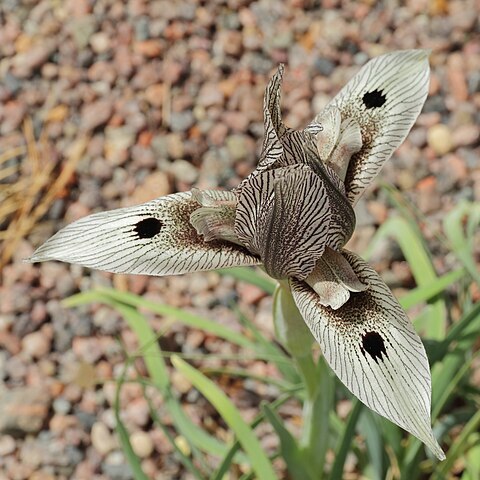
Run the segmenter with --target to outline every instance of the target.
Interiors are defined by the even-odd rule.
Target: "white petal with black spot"
[[[422,108],[427,96],[429,87],[429,75],[428,50],[407,50],[389,53],[370,60],[347,84],[327,106],[324,111],[334,106],[341,110],[342,120],[353,118],[360,125],[362,136],[362,148],[350,159],[345,181],[347,196],[353,206],[365,189],[372,181],[385,163],[405,138],[413,125]],[[305,130],[314,131],[320,124],[324,115],[322,111]]]
[[[343,383],[363,402],[371,409],[413,434],[426,444],[439,459],[444,459],[445,455],[433,435],[430,422],[431,394],[431,384],[428,360],[422,343],[403,310],[388,288],[375,271],[359,257],[352,253],[344,250],[343,254],[362,283],[370,285],[365,292],[351,293],[348,302],[336,310],[323,306],[315,292],[305,283],[291,278],[290,283],[296,304],[315,338],[319,343],[325,359]]]
[[[38,262],[52,260],[58,260],[111,272],[156,275],[176,274],[236,266],[258,264],[259,260],[242,247],[224,241],[214,240],[207,243],[190,223],[190,214],[201,206],[193,197],[189,191],[170,195],[136,206],[98,213],[83,218],[67,226],[52,237],[34,252],[29,262]],[[219,201],[230,201],[236,197],[229,192],[206,191],[210,197]]]

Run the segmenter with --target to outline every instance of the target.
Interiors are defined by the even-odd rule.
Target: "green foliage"
[[[473,304],[471,294],[472,281],[480,288],[480,275],[476,268],[473,253],[475,230],[480,220],[479,205],[460,203],[444,220],[444,235],[439,240],[458,260],[458,268],[441,276],[437,276],[428,247],[419,232],[417,217],[389,191],[402,216],[391,218],[378,230],[365,256],[369,256],[380,242],[388,237],[398,243],[418,286],[399,300],[404,308],[424,306],[415,324],[423,334],[432,369],[432,415],[435,431],[447,453],[447,459],[440,463],[433,459],[420,442],[386,420],[373,413],[350,395],[332,373],[322,358],[312,354],[311,337],[301,326],[296,329],[298,315],[288,296],[289,291],[279,287],[275,295],[274,320],[278,338],[290,355],[266,338],[250,319],[241,312],[237,312],[242,333],[183,310],[152,302],[132,294],[105,289],[75,295],[65,302],[69,307],[97,301],[109,305],[120,313],[138,338],[139,352],[126,352],[128,367],[138,355],[143,358],[148,372],[148,379],[138,377],[138,381],[153,388],[160,394],[172,420],[173,428],[166,428],[151,405],[152,422],[163,429],[178,458],[194,478],[220,480],[229,478],[228,473],[241,470],[244,478],[274,479],[282,476],[274,459],[281,456],[292,480],[342,479],[347,459],[355,459],[353,468],[358,478],[415,480],[430,478],[439,480],[451,477],[454,466],[463,465],[462,480],[477,480],[480,475],[480,398],[478,386],[471,383],[472,366],[478,357],[478,333],[480,329],[480,305]],[[169,354],[160,348],[159,337],[151,328],[144,314],[145,309],[173,322],[181,322],[232,343],[241,349],[244,358],[262,359],[275,365],[282,378],[269,378],[238,368],[214,368],[200,370],[182,360],[181,355],[172,356],[171,362],[213,406],[230,430],[233,439],[226,443],[195,424],[186,414],[170,380],[171,366],[164,358]],[[279,396],[275,402],[259,405],[259,413],[252,423],[247,425],[238,409],[209,377],[220,374],[251,378],[278,388]],[[118,378],[116,410],[118,434],[126,456],[137,479],[147,479],[129,441],[129,434],[120,417],[119,394],[125,379]],[[303,408],[303,432],[297,439],[278,408],[286,401],[300,402]],[[246,268],[221,272],[255,285],[272,295],[276,285],[256,269]],[[267,454],[261,447],[255,427],[266,422],[278,437],[278,451]],[[346,418],[338,416],[337,405],[339,400],[350,402],[350,410]],[[176,439],[180,434],[188,444],[188,451],[179,447]],[[145,396],[150,403],[146,387]]]

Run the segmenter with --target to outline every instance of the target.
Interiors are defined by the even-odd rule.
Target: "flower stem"
[[[307,461],[315,473],[315,480],[322,480],[324,473],[324,468],[328,446],[329,432],[329,416],[330,412],[333,407],[334,393],[334,386],[333,379],[327,366],[321,357],[317,365],[313,362],[312,356],[308,358],[297,358],[296,362],[304,379],[307,393],[303,408],[303,423],[304,425],[300,445]]]
[[[312,479],[321,480],[324,475],[325,456],[328,448],[329,430],[329,413],[333,407],[334,393],[334,381],[328,366],[322,357],[317,364],[312,355],[311,349],[313,338],[296,306],[287,283],[281,281],[274,295],[274,319],[277,336],[292,356],[304,382],[306,395],[303,407],[303,430],[299,445],[308,470],[311,474]]]

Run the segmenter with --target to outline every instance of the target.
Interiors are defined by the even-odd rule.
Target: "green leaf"
[[[455,351],[447,355],[442,362],[436,364],[432,372],[432,420],[436,419],[454,392],[457,386],[468,372],[474,359],[479,355],[474,355],[467,359],[461,351]]]
[[[314,342],[314,339],[294,301],[292,295],[288,286],[279,285],[275,291],[273,301],[273,317],[276,336],[293,357],[311,356],[311,349]]]
[[[355,399],[353,402],[353,407],[350,413],[340,442],[335,453],[335,460],[330,475],[331,479],[343,478],[343,471],[347,455],[351,447],[356,428],[363,406],[359,400]]]
[[[303,455],[312,467],[316,480],[321,480],[323,477],[327,451],[330,446],[330,413],[335,411],[334,395],[335,391],[335,379],[332,372],[323,357],[319,357],[316,367],[310,355],[294,358],[305,380],[306,390],[306,396],[303,407],[304,428],[300,443]]]
[[[408,309],[418,304],[429,300],[441,293],[452,284],[465,276],[466,270],[464,268],[452,271],[442,276],[437,278],[432,282],[416,288],[411,291],[400,298],[399,299],[400,304],[404,309]]]
[[[389,237],[395,239],[402,251],[410,267],[415,278],[416,282],[419,287],[425,287],[437,281],[437,276],[428,252],[425,247],[422,239],[417,230],[412,227],[408,221],[400,217],[393,217],[385,222],[378,230],[370,243],[365,256],[368,259],[377,246],[384,238]],[[443,339],[446,331],[446,322],[447,318],[445,301],[440,297],[431,301],[428,310],[428,316],[422,326],[427,338],[438,339]]]
[[[362,415],[360,417],[359,422],[359,431],[364,435],[367,448],[367,452],[371,462],[374,476],[372,480],[384,480],[386,474],[384,456],[385,443],[381,429],[378,424],[378,420],[373,412],[367,409],[363,409]]]
[[[118,303],[129,305],[136,308],[144,308],[162,316],[171,317],[191,327],[199,329],[210,333],[218,337],[245,348],[253,348],[254,344],[246,338],[235,331],[217,323],[181,309],[147,300],[139,296],[126,292],[121,292],[111,289],[102,288],[97,290],[74,295],[63,301],[65,306],[70,307],[93,302],[104,302],[109,299]]]
[[[477,269],[475,259],[473,254],[474,242],[474,234],[480,222],[480,204],[463,201],[445,216],[443,224],[445,233],[451,244],[453,250],[475,281],[480,285],[480,273]],[[463,227],[466,222],[466,228]]]
[[[235,453],[240,449],[240,444],[237,439],[231,446],[229,452],[223,459],[218,469],[215,473],[211,478],[211,480],[223,480],[228,471]],[[274,401],[269,404],[270,409],[275,410],[291,398],[289,395],[282,395]],[[264,419],[264,413],[258,414],[250,425],[250,428],[255,429]]]
[[[254,285],[258,287],[263,290],[271,296],[274,292],[277,283],[265,274],[261,273],[256,269],[249,267],[235,267],[233,268],[226,268],[217,270],[218,273],[222,275],[231,276],[238,280]]]
[[[123,451],[130,466],[136,480],[148,480],[148,479],[141,466],[141,460],[135,453],[131,445],[128,432],[123,423],[120,414],[120,390],[124,380],[122,375],[122,377],[117,384],[114,406],[114,410],[116,422],[116,430],[118,434]]]
[[[472,347],[478,335],[478,331],[480,330],[480,303],[478,303],[470,310],[458,321],[450,328],[444,340],[436,345],[435,349],[429,351],[429,358],[431,363],[433,364],[443,359],[448,352],[454,348],[466,351]]]
[[[228,449],[225,445],[207,433],[189,419],[171,392],[171,385],[167,368],[156,336],[144,316],[131,306],[118,303],[108,296],[95,291],[93,297],[95,301],[109,304],[121,314],[138,339],[148,372],[153,384],[162,394],[167,407],[178,430],[187,440],[191,444],[202,450],[214,455],[221,456],[225,455]],[[85,299],[90,299],[90,295],[76,296],[82,304]]]
[[[464,427],[458,437],[457,437],[447,453],[447,457],[445,461],[438,465],[431,480],[442,480],[447,477],[448,474],[456,461],[470,446],[468,441],[470,436],[478,431],[480,427],[480,409]]]
[[[276,432],[280,441],[280,449],[281,455],[285,461],[289,472],[292,478],[296,480],[306,480],[311,479],[313,480],[317,477],[308,470],[308,462],[305,461],[295,439],[283,424],[281,418],[268,405],[264,404],[262,407],[265,416]]]
[[[200,372],[177,356],[173,356],[171,359],[173,366],[186,377],[192,384],[214,407],[219,413],[229,427],[236,435],[244,450],[247,454],[253,469],[259,479],[266,480],[275,480],[276,476],[272,466],[268,458],[264,452],[258,440],[251,429],[243,420],[240,413],[219,387]]]
[[[476,444],[470,449],[466,455],[467,459],[465,466],[466,470],[462,476],[462,480],[476,480],[480,478],[480,440],[477,436]]]

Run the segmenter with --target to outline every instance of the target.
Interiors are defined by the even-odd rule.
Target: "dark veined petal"
[[[281,87],[284,71],[284,65],[281,63],[276,72],[265,89],[263,109],[265,133],[263,145],[265,146],[273,143],[284,135],[286,128],[282,121],[280,104],[281,100]]]
[[[307,139],[313,139],[318,130],[314,127],[308,132],[301,130],[295,131],[285,126],[282,120],[280,104],[281,98],[281,86],[283,78],[284,66],[280,65],[277,71],[272,78],[265,89],[263,109],[264,119],[264,135],[262,151],[257,167],[248,177],[244,179],[236,189],[238,196],[245,184],[249,182],[251,178],[268,169],[284,167],[297,164],[305,163],[303,147]]]
[[[336,310],[323,306],[315,292],[305,283],[291,278],[290,283],[295,301],[310,330],[319,343],[325,359],[343,383],[363,402],[370,408],[416,436],[441,460],[446,457],[432,433],[430,417],[431,399],[431,379],[427,357],[422,343],[398,302],[376,272],[359,257],[352,253],[344,250],[343,254],[361,282],[370,286],[366,291],[350,294],[350,298],[343,306]]]
[[[284,66],[282,63],[275,74],[270,81],[265,90],[263,111],[264,115],[264,135],[262,153],[255,174],[273,166],[276,168],[283,167],[300,163],[304,163],[303,147],[307,139],[314,136],[312,134],[301,130],[295,131],[285,126],[281,116],[281,89],[284,71]]]
[[[280,106],[281,96],[281,87],[284,70],[284,66],[282,63],[268,84],[265,90],[263,107],[264,123],[264,134],[262,152],[256,171],[263,171],[282,157],[284,153],[283,147],[280,139],[285,133],[287,129],[283,123],[281,116],[281,110]]]
[[[330,200],[331,214],[331,218],[327,242],[328,246],[335,250],[342,248],[350,238],[353,232],[355,225],[355,215],[352,207],[345,195],[345,188],[343,183],[334,170],[327,164],[322,162],[313,139],[311,139],[303,144],[303,156],[305,164],[309,165],[316,174],[321,178]]]
[[[83,218],[65,227],[37,249],[28,261],[35,262],[57,260],[116,273],[126,273],[156,275],[162,275],[201,271],[233,266],[258,264],[259,260],[244,248],[224,241],[217,240],[206,242],[190,223],[190,214],[201,206],[189,192],[170,195],[136,206],[98,213]],[[215,200],[231,201],[233,196],[230,192],[206,191]]]
[[[362,137],[362,149],[350,158],[345,180],[348,199],[354,205],[365,189],[372,181],[395,150],[406,137],[422,108],[428,93],[429,77],[428,52],[424,50],[405,50],[391,53],[377,57],[368,62],[348,83],[338,94],[326,108],[336,107],[341,110],[342,120],[353,118],[360,126]],[[306,131],[314,131],[322,121],[323,113],[320,113],[308,127]]]
[[[318,258],[322,255],[328,239],[331,214],[330,202],[322,179],[306,165],[296,165],[262,172],[254,177],[243,187],[237,208],[235,229],[240,241],[252,251],[260,256],[267,272],[274,278],[282,278],[293,276],[303,279],[312,271]]]

